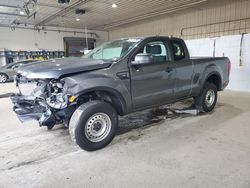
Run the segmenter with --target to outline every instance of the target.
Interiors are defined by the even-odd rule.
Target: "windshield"
[[[108,60],[119,59],[126,55],[137,43],[139,43],[141,39],[123,39],[114,41],[106,43],[105,43],[102,45],[93,50],[84,56],[84,58],[88,58],[98,60]]]

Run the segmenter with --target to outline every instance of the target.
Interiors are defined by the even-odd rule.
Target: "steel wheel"
[[[211,90],[208,90],[206,94],[205,101],[207,107],[211,107],[214,103],[216,95],[215,94],[214,90],[210,89]]]
[[[196,108],[200,110],[201,111],[207,112],[211,112],[214,108],[216,106],[217,100],[217,87],[216,85],[212,83],[206,82],[203,89],[202,90],[200,94],[200,95],[195,98],[195,104]]]
[[[7,76],[3,74],[0,74],[0,83],[5,83],[7,80]]]
[[[77,143],[77,145],[83,149],[88,151],[92,151],[97,150],[103,148],[109,144],[113,139],[116,133],[118,125],[118,116],[116,110],[108,103],[101,101],[95,100],[97,101],[90,101],[79,106],[73,114],[70,121],[69,125],[69,129],[70,135],[73,141]]]
[[[107,114],[103,113],[97,113],[95,114],[89,118],[86,124],[85,132],[85,136],[92,142],[99,142],[103,140],[108,136],[111,129],[111,120]]]

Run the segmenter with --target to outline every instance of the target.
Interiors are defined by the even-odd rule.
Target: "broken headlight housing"
[[[63,81],[53,80],[49,82],[47,86],[48,90],[48,92],[46,100],[47,104],[51,107],[57,109],[63,109],[67,107],[68,105],[67,84]]]

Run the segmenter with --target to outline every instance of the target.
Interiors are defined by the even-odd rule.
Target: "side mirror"
[[[147,54],[139,53],[141,54],[137,54],[135,57],[135,60],[130,63],[133,65],[140,65],[149,64],[153,63],[154,59],[152,54]]]

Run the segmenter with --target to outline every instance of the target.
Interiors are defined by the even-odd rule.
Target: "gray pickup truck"
[[[115,136],[118,124],[118,115],[122,116],[137,111],[160,106],[166,104],[172,103],[189,98],[194,98],[196,107],[205,112],[209,112],[213,110],[217,101],[217,92],[222,90],[229,84],[230,62],[228,58],[190,58],[186,45],[182,39],[156,36],[157,37],[133,38],[122,39],[106,43],[92,51],[84,57],[80,58],[74,58],[56,59],[45,62],[41,64],[34,64],[23,66],[18,72],[16,79],[16,84],[21,92],[11,97],[14,106],[14,110],[22,122],[28,120],[33,119],[38,120],[41,126],[47,126],[49,130],[56,124],[63,124],[69,127],[71,138],[83,149],[91,151],[103,148],[110,143]]]

